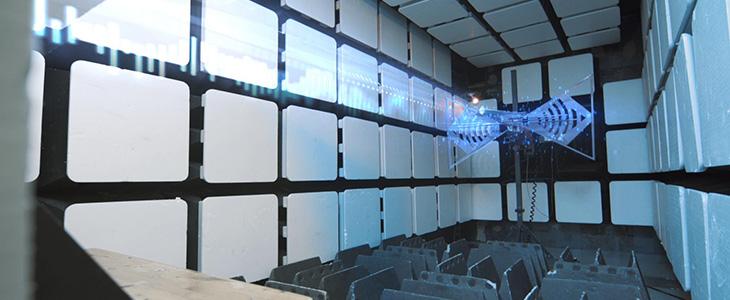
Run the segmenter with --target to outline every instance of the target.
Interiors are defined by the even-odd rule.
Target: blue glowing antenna
[[[594,135],[591,136],[591,155],[587,154],[569,145],[593,122],[593,99],[591,94],[591,112],[569,95],[569,89],[564,94],[553,98],[531,112],[503,111],[480,109],[469,107],[452,123],[447,132],[448,139],[450,143],[460,148],[465,154],[457,160],[451,159],[451,168],[467,159],[507,132],[520,133],[531,131],[541,136],[544,140],[554,142],[587,158],[595,160],[595,150]],[[593,76],[589,75],[574,85],[578,87]]]

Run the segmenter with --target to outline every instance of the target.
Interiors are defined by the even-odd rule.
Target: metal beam
[[[560,18],[557,16],[550,0],[540,0],[540,2],[558,38],[558,40],[561,44],[565,51],[565,54],[572,54],[572,51],[567,41],[567,37],[560,23]]]

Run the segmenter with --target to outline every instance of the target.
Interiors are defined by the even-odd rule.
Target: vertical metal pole
[[[514,155],[515,177],[515,189],[516,201],[515,210],[517,218],[519,234],[518,239],[521,239],[523,220],[523,213],[524,213],[522,197],[522,180],[521,175],[520,152],[520,141],[516,138],[512,147]],[[510,70],[511,80],[512,106],[512,112],[518,112],[518,96],[517,83],[516,70]]]

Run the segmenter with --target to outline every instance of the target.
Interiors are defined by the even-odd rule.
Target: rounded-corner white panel
[[[550,213],[548,207],[547,184],[543,182],[537,182],[535,186],[532,182],[522,182],[522,188],[523,208],[525,211],[523,215],[524,222],[529,222],[532,198],[533,187],[535,191],[535,208],[533,216],[533,222],[548,222]],[[515,183],[507,183],[507,197],[508,217],[510,221],[516,221],[517,218],[515,210],[516,208]]]
[[[457,224],[458,218],[458,209],[459,211],[457,196],[457,185],[437,185],[438,205],[438,224],[439,228],[443,228]]]
[[[337,99],[337,47],[335,39],[327,35],[289,18],[282,26],[285,36],[285,49],[282,53],[282,59],[285,64],[284,78],[282,82],[282,90],[307,97],[334,103]]]
[[[648,139],[647,137],[646,128],[637,128],[639,129],[617,130],[606,132],[607,161],[609,173],[615,174],[636,173],[649,173]]]
[[[378,62],[375,58],[347,45],[343,45],[338,48],[338,103],[350,107],[375,113],[379,113],[379,101]]]
[[[199,270],[209,275],[228,278],[242,276],[248,281],[256,281],[267,278],[271,270],[278,265],[278,198],[274,195],[252,195],[248,196],[230,196],[210,197],[203,199],[199,207]]]
[[[380,245],[381,239],[380,222],[381,218],[380,207],[380,190],[375,187],[370,189],[359,189],[347,190],[339,194],[339,209],[340,249],[344,250],[366,244],[373,248]]]
[[[343,163],[343,174],[346,179],[353,179],[357,180],[366,179],[378,179],[380,176],[380,131],[377,123],[350,117],[346,117],[340,120],[342,129]]]
[[[318,257],[324,262],[333,260],[339,248],[338,215],[338,196],[336,192],[316,192],[312,193],[297,193],[286,196],[284,200],[287,210],[287,224],[286,228],[287,258],[286,263],[293,263],[313,257]]]
[[[209,90],[202,96],[205,104],[204,112],[203,139],[203,179],[210,183],[259,182],[272,182],[277,179],[278,165],[278,110],[275,103],[247,96],[215,90]]]
[[[389,125],[384,125],[381,129],[381,175],[386,178],[391,179],[400,179],[411,178],[412,173],[411,168],[412,159],[410,151],[411,147],[410,142],[411,144],[410,130]]]
[[[337,176],[337,150],[338,146],[337,137],[337,117],[333,114],[297,106],[290,106],[283,110],[282,117],[283,134],[282,139],[282,176],[292,181],[322,181],[335,180]]]
[[[422,186],[413,188],[413,224],[414,234],[421,235],[437,230],[438,226],[437,221],[437,209],[438,211],[436,188],[435,186]]]
[[[83,61],[77,61],[72,64],[70,74],[67,168],[68,177],[75,182],[162,182],[183,181],[188,177],[190,100],[188,86],[182,82],[166,78]]]
[[[655,204],[656,198],[654,181],[647,180],[641,181],[611,181],[609,185],[611,216],[611,222],[616,225],[647,226],[653,226],[656,212]]]
[[[73,204],[64,211],[64,228],[79,245],[85,249],[96,248],[118,252],[123,254],[151,260],[182,268],[186,267],[187,237],[187,204],[182,200],[178,198],[165,200],[144,200],[86,203]]]
[[[410,115],[411,109],[409,91],[409,78],[407,73],[386,63],[382,63],[379,67],[380,78],[382,89],[382,114],[388,117],[395,118],[404,121],[410,121]]]
[[[556,218],[558,222],[569,223],[600,224],[603,221],[602,208],[601,186],[599,181],[566,181],[555,183],[555,202]],[[528,194],[528,200],[530,195]]]
[[[41,137],[43,104],[44,86],[45,70],[45,59],[42,54],[36,51],[32,51],[30,57],[30,64],[27,77],[26,86],[26,90],[29,102],[28,117],[28,128],[27,159],[25,175],[25,181],[30,182],[36,180],[40,173],[41,147]]]
[[[434,178],[435,174],[434,153],[434,139],[432,135],[415,131],[411,133],[412,159],[413,178],[422,179],[429,179]]]
[[[473,215],[473,219],[478,220],[487,220],[498,221],[503,220],[503,202],[501,188],[501,184],[473,184],[472,187],[473,192],[472,197],[473,204],[472,209]]]
[[[390,238],[402,234],[409,237],[414,233],[413,224],[412,192],[410,187],[393,187],[391,188],[386,188],[382,190],[383,196],[383,220],[384,226],[383,239]]]

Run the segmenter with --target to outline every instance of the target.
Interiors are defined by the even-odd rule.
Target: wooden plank
[[[132,299],[265,299],[302,300],[311,298],[304,296],[228,279],[213,277],[197,272],[147,260],[99,249],[89,249],[88,253],[122,288]]]

